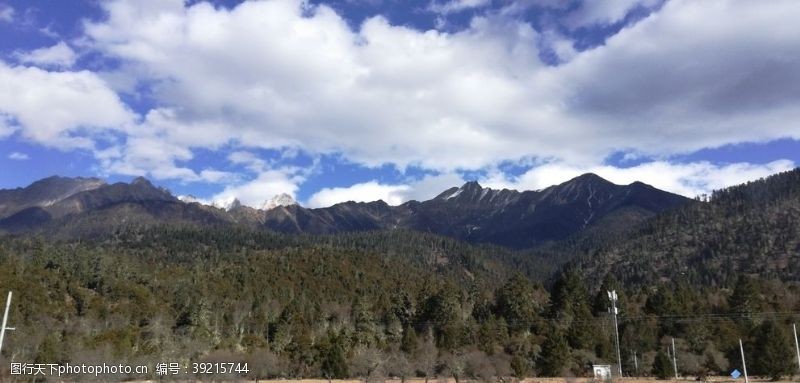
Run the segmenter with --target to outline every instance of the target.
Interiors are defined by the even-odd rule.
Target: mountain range
[[[233,203],[221,208],[177,197],[143,179],[109,185],[98,179],[50,177],[23,188],[0,191],[1,230],[21,235],[0,235],[0,280],[3,290],[14,290],[13,322],[16,328],[8,348],[20,352],[20,360],[64,360],[74,364],[95,360],[101,351],[127,361],[145,356],[160,361],[193,353],[203,361],[236,354],[258,363],[277,361],[262,377],[299,376],[327,377],[328,354],[351,367],[363,365],[360,355],[377,355],[390,368],[397,360],[431,370],[436,364],[475,368],[498,362],[497,370],[526,375],[557,354],[574,375],[586,373],[586,364],[616,361],[606,291],[616,290],[621,314],[619,337],[622,350],[640,350],[649,362],[674,337],[687,374],[726,373],[739,357],[741,343],[754,351],[769,328],[790,328],[800,304],[800,168],[722,190],[695,202],[639,183],[619,186],[590,174],[538,191],[493,190],[472,182],[446,190],[431,200],[398,205],[347,202],[320,209],[307,209],[280,195],[259,210]],[[786,351],[791,343],[786,330],[778,349]],[[781,351],[787,366],[792,366],[791,354]],[[451,362],[454,352],[466,357]]]
[[[663,211],[689,203],[690,199],[637,182],[627,185],[616,185],[594,174],[585,174],[566,182],[537,191],[495,190],[471,181],[444,191],[434,198],[426,201],[410,201],[393,207],[382,201],[340,203],[329,207],[312,209],[300,206],[288,195],[279,195],[268,200],[258,209],[242,205],[236,199],[207,206],[190,196],[180,198],[140,177],[129,183],[108,184],[98,178],[70,178],[54,176],[37,181],[26,187],[0,191],[0,231],[11,233],[46,233],[67,237],[91,236],[121,226],[150,226],[162,224],[175,224],[195,226],[217,226],[234,225],[286,233],[328,234],[360,231],[406,229],[442,235],[474,243],[487,243],[516,248],[525,248],[563,239],[589,228],[601,226],[604,230],[617,231],[631,227]]]

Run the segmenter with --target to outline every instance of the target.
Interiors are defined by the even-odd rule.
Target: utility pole
[[[2,328],[0,328],[0,350],[1,352],[6,330],[14,330],[14,328],[7,327],[7,324],[10,307],[12,297],[12,293],[10,290],[8,293],[6,306],[2,322]]]
[[[748,375],[745,361],[745,357],[743,349],[742,341],[743,340],[739,339],[740,350],[741,354],[743,371],[745,379],[745,383],[749,383]]]
[[[620,378],[623,375],[621,361],[621,357],[619,341],[618,324],[617,318],[618,310],[616,304],[618,297],[615,290],[611,290],[613,291],[608,291],[608,296],[612,304],[612,312],[614,320],[614,324],[615,342],[616,350],[618,365],[618,371]]]
[[[678,379],[678,374],[676,358],[676,354],[675,343],[674,338],[671,338],[672,346],[672,351],[673,365],[674,369],[675,379]]]
[[[638,378],[638,363],[637,352],[635,351],[633,351],[634,362],[635,372],[635,373]]]
[[[800,369],[800,345],[798,345],[798,337],[797,333],[796,324],[793,323],[793,331],[796,349],[796,352],[798,360],[798,369]]]

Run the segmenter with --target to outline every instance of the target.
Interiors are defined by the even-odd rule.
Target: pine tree
[[[322,374],[329,379],[333,378],[338,379],[343,379],[349,377],[348,367],[342,342],[339,336],[329,333],[327,337],[320,346],[321,367],[320,365]]]
[[[565,368],[567,368],[571,358],[571,353],[570,348],[565,337],[561,332],[554,329],[549,334],[542,346],[542,350],[539,363],[539,371],[542,376],[562,376]]]
[[[520,274],[516,274],[506,282],[506,284],[497,292],[497,313],[505,319],[511,333],[516,333],[529,330],[537,315],[537,304],[533,287],[526,277]]]
[[[424,321],[432,323],[434,326],[436,343],[438,347],[451,350],[457,347],[461,340],[461,336],[462,322],[460,316],[460,299],[458,290],[455,286],[447,285],[441,289],[430,297],[425,301],[423,315],[420,319]]]
[[[417,346],[417,337],[416,332],[413,327],[407,326],[403,331],[401,342],[401,350],[406,353],[409,354],[413,353]]]
[[[786,375],[792,371],[793,363],[791,348],[788,337],[781,327],[772,321],[767,321],[757,328],[758,335],[756,337],[753,369],[754,373],[771,377],[773,381],[779,380],[782,375]]]
[[[644,308],[646,313],[664,317],[679,315],[679,304],[676,299],[674,293],[673,288],[669,286],[661,285],[656,292],[648,296]],[[677,322],[667,319],[659,320],[660,335],[667,334],[674,334],[678,333],[678,327]]]
[[[672,375],[673,371],[673,367],[671,362],[668,356],[663,351],[659,351],[656,356],[653,363],[652,372],[657,378],[662,380],[667,379]]]
[[[583,280],[576,270],[568,270],[561,275],[554,285],[551,300],[550,312],[552,317],[567,323],[566,336],[570,346],[579,349],[589,349],[593,347],[596,335],[595,328],[591,325],[594,321],[589,303],[589,296]]]
[[[740,276],[737,281],[732,294],[729,300],[730,311],[734,313],[747,314],[756,312],[760,310],[759,291],[758,286],[754,280],[746,276]]]

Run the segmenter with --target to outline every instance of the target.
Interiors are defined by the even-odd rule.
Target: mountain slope
[[[95,189],[105,185],[105,182],[96,178],[71,178],[65,177],[53,176],[35,182],[24,188],[8,189],[0,190],[0,218],[4,218],[31,207],[41,207],[50,206],[77,193]]]
[[[540,191],[495,190],[483,187],[476,182],[469,182],[458,188],[451,188],[429,201],[411,201],[398,206],[391,206],[382,201],[365,203],[345,202],[325,208],[309,209],[296,204],[289,196],[279,196],[264,205],[269,209],[256,209],[241,205],[235,200],[221,208],[203,205],[190,199],[181,200],[140,177],[129,184],[121,183],[106,185],[95,179],[48,179],[33,184],[27,188],[3,192],[0,206],[7,206],[8,215],[0,217],[0,230],[15,233],[34,231],[59,232],[65,236],[88,235],[122,225],[136,225],[149,226],[166,223],[196,225],[240,225],[288,233],[331,234],[364,231],[406,229],[442,235],[474,243],[488,243],[517,248],[525,248],[563,239],[601,223],[613,232],[627,229],[660,212],[687,203],[688,199],[639,183],[616,185],[592,174],[587,174]],[[23,199],[17,197],[39,189],[35,198]]]
[[[660,280],[687,280],[696,285],[717,286],[730,284],[741,273],[788,281],[800,281],[800,168],[760,180],[714,192],[707,203],[689,204],[648,221],[642,228],[620,240],[596,246],[593,254],[583,256],[577,263],[584,273],[598,280],[608,273],[631,285],[644,285]]]
[[[306,209],[298,206],[282,209],[274,209],[264,215],[263,226],[282,232],[333,233],[366,230],[403,228],[439,234],[476,243],[490,243],[519,248],[528,247],[565,238],[599,222],[611,215],[629,217],[614,221],[616,225],[633,226],[658,213],[690,202],[687,198],[659,190],[639,182],[628,185],[616,185],[592,174],[587,174],[564,183],[539,191],[496,190],[482,187],[476,182],[469,182],[458,188],[451,188],[430,200],[421,202],[413,201],[394,207],[381,202],[363,203],[348,202],[321,209]]]
[[[180,201],[164,189],[156,187],[144,178],[137,178],[131,183],[104,184],[88,190],[81,190],[54,203],[42,204],[31,206],[0,219],[0,230],[13,233],[30,232],[43,232],[66,237],[84,237],[98,235],[123,226],[151,226],[163,224],[182,224],[202,226],[228,224],[229,219],[214,209],[205,208],[198,204],[187,204]],[[54,191],[47,195],[59,194]]]

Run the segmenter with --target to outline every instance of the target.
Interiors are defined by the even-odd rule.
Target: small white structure
[[[593,371],[594,379],[600,381],[605,381],[611,379],[611,365],[592,365]]]

